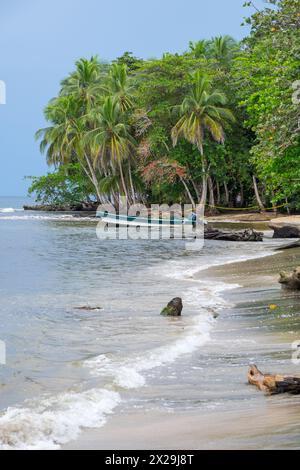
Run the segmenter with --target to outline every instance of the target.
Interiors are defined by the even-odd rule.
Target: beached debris
[[[271,220],[269,226],[274,232],[273,238],[300,238],[300,216],[292,216],[290,217],[283,217],[276,219]]]
[[[236,241],[237,242],[259,242],[263,241],[263,232],[257,232],[253,229],[249,229],[242,231],[233,231],[225,230],[223,231],[209,227],[204,230],[204,238],[210,240]]]
[[[166,316],[171,316],[176,317],[181,316],[183,308],[182,298],[174,298],[174,299],[170,301],[166,307],[161,311],[161,315]]]
[[[92,306],[86,305],[88,306],[84,306],[74,307],[75,310],[88,311],[99,311],[103,309],[102,307],[98,306]]]
[[[300,290],[300,267],[296,267],[293,271],[292,273],[281,272],[279,282],[284,288],[294,290]]]
[[[296,240],[298,241],[287,244],[279,246],[276,249],[275,247],[275,251],[279,251],[291,249],[295,248],[299,248],[300,246],[300,240]]]
[[[281,375],[278,374],[274,375],[268,374],[264,374],[254,365],[252,365],[249,370],[248,375],[248,380],[250,384],[255,385],[258,389],[271,395],[276,394],[286,393],[295,394],[300,394],[300,377],[295,376]]]

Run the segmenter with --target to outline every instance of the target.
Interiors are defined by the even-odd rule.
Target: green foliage
[[[300,20],[299,0],[275,0],[270,2],[274,7],[257,12],[249,19],[252,29],[250,37],[246,39],[244,52],[236,59],[234,69],[234,76],[240,103],[245,109],[247,113],[245,125],[255,133],[256,139],[251,151],[253,162],[261,179],[265,183],[266,191],[274,202],[282,201],[293,198],[293,193],[298,193],[298,183],[292,178],[288,170],[289,166],[294,165],[297,171],[297,159],[300,155],[299,138],[299,104],[293,102],[294,82],[300,78],[300,38],[299,34]]]
[[[34,179],[30,192],[36,191],[39,201],[64,201],[81,196],[93,194],[99,201],[116,203],[119,193],[127,194],[129,201],[167,202],[206,201],[206,183],[209,182],[210,202],[216,197],[219,204],[233,204],[237,194],[242,194],[244,204],[254,205],[253,174],[258,178],[263,201],[277,203],[288,200],[292,208],[300,208],[299,131],[299,100],[291,98],[296,95],[295,82],[299,80],[300,48],[299,30],[300,24],[299,0],[268,0],[266,8],[259,11],[251,1],[244,3],[254,14],[245,21],[252,27],[249,36],[241,45],[230,36],[219,36],[209,40],[203,39],[189,43],[189,49],[183,54],[165,53],[161,59],[141,60],[128,51],[110,64],[101,62],[97,57],[77,60],[74,70],[62,81],[59,95],[50,102],[44,111],[49,126],[37,132],[37,138],[49,165],[55,165],[56,171],[44,177]]]
[[[28,191],[29,195],[34,195],[37,202],[41,204],[62,206],[67,205],[71,205],[88,200],[93,197],[93,188],[81,170],[79,164],[69,164],[67,165],[62,165],[54,172],[41,177],[26,177],[32,181],[32,183]]]

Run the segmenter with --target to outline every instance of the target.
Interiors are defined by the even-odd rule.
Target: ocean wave
[[[100,428],[105,424],[107,415],[111,414],[116,406],[120,403],[120,396],[118,393],[104,389],[93,389],[80,393],[66,393],[40,401],[37,407],[17,408],[9,408],[0,418],[0,449],[5,450],[52,450],[59,449],[61,445],[76,439],[83,428]]]
[[[184,296],[184,302],[193,307],[199,313],[191,319],[191,324],[185,327],[185,331],[178,340],[161,347],[145,352],[143,356],[136,356],[132,358],[121,361],[113,361],[102,355],[84,362],[84,365],[89,368],[92,375],[97,377],[110,375],[115,385],[125,389],[133,389],[145,386],[147,381],[146,372],[172,363],[182,356],[193,353],[210,340],[210,333],[216,321],[214,315],[219,310],[230,305],[221,295],[224,291],[233,289],[240,286],[237,284],[228,284],[221,282],[211,282],[197,281],[198,287],[192,286],[187,289]]]
[[[42,399],[25,407],[19,407],[9,408],[0,418],[0,449],[57,449],[68,442],[77,438],[84,428],[100,427],[104,425],[108,415],[112,413],[121,401],[122,389],[137,389],[147,385],[147,371],[173,363],[182,356],[192,354],[211,340],[211,332],[216,322],[213,313],[229,305],[222,295],[224,291],[238,287],[238,284],[229,284],[221,282],[197,279],[193,276],[199,271],[208,267],[226,264],[267,256],[272,253],[256,252],[247,256],[243,255],[229,259],[220,259],[206,265],[199,266],[197,257],[192,259],[193,266],[186,267],[187,259],[174,262],[169,262],[165,265],[169,269],[163,269],[163,264],[151,269],[158,269],[160,275],[188,281],[183,298],[184,302],[197,312],[195,316],[189,319],[187,324],[177,340],[163,346],[119,360],[104,355],[100,355],[83,363],[94,377],[104,377],[108,380],[107,388],[94,389],[83,392],[75,392],[65,393],[46,399]],[[118,392],[109,389],[113,386],[119,388]]]
[[[89,368],[92,375],[97,377],[110,375],[114,384],[121,388],[128,389],[133,389],[142,387],[146,385],[146,377],[143,373],[173,362],[180,357],[192,353],[207,342],[210,338],[210,332],[215,321],[209,313],[196,316],[193,320],[191,325],[185,328],[186,333],[179,339],[167,345],[145,352],[143,356],[137,356],[120,361],[114,361],[108,359],[102,355],[84,362],[84,365]]]
[[[12,213],[17,212],[24,211],[24,209],[8,208],[0,208],[0,213]]]
[[[80,217],[73,215],[43,215],[37,214],[29,215],[24,215],[4,216],[0,216],[0,220],[15,221],[26,221],[31,220],[44,221],[42,220],[48,221],[46,220],[53,221],[63,221],[82,222],[91,221],[96,222],[95,218],[89,217]],[[12,211],[15,212],[15,210]]]

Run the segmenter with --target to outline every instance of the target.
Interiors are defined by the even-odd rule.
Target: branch
[[[250,3],[253,8],[258,12],[260,12],[260,11],[256,6],[252,0]]]

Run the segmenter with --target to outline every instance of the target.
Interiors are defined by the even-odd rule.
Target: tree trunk
[[[128,166],[129,178],[130,184],[132,195],[133,204],[137,203],[136,202],[135,193],[134,185],[133,184],[131,168],[130,159],[128,161]]]
[[[198,201],[199,201],[201,196],[200,195],[199,189],[197,187],[194,181],[193,180],[192,178],[191,181],[193,187]]]
[[[220,205],[221,201],[220,186],[218,182],[216,182],[217,194],[217,204]]]
[[[244,187],[242,183],[240,183],[240,187],[241,201],[241,207],[244,207]]]
[[[214,190],[212,178],[209,175],[208,179],[209,195],[209,200],[210,208],[214,210],[215,208],[215,203]]]
[[[89,172],[83,163],[79,158],[78,160],[80,165],[87,176],[93,185],[95,189],[96,192],[97,202],[101,203],[101,195],[99,191],[98,185],[98,181],[93,178],[92,173]]]
[[[201,151],[202,161],[202,190],[200,202],[200,206],[204,209],[202,210],[205,211],[205,209],[207,198],[207,181],[206,166],[206,161],[203,154],[203,150]]]
[[[194,210],[196,208],[196,204],[192,196],[187,184],[183,178],[181,176],[180,179],[182,183],[183,184],[189,198],[193,207]]]
[[[129,202],[128,193],[124,177],[123,171],[122,164],[120,160],[118,160],[119,167],[120,171],[121,180],[123,189],[126,199],[127,207]]]
[[[265,208],[262,201],[260,196],[259,193],[258,189],[257,182],[255,175],[253,175],[253,180],[254,190],[257,202],[258,202],[259,207],[262,212],[265,212]]]
[[[226,204],[229,206],[229,192],[227,182],[224,181],[225,197]]]
[[[285,199],[287,206],[286,205],[288,215],[292,215],[291,214],[288,203],[288,199],[286,197]]]
[[[84,154],[86,162],[87,162],[90,173],[90,179],[93,184],[95,188],[98,200],[101,201],[101,195],[99,190],[97,177],[92,164],[89,159],[89,157],[85,154]]]

